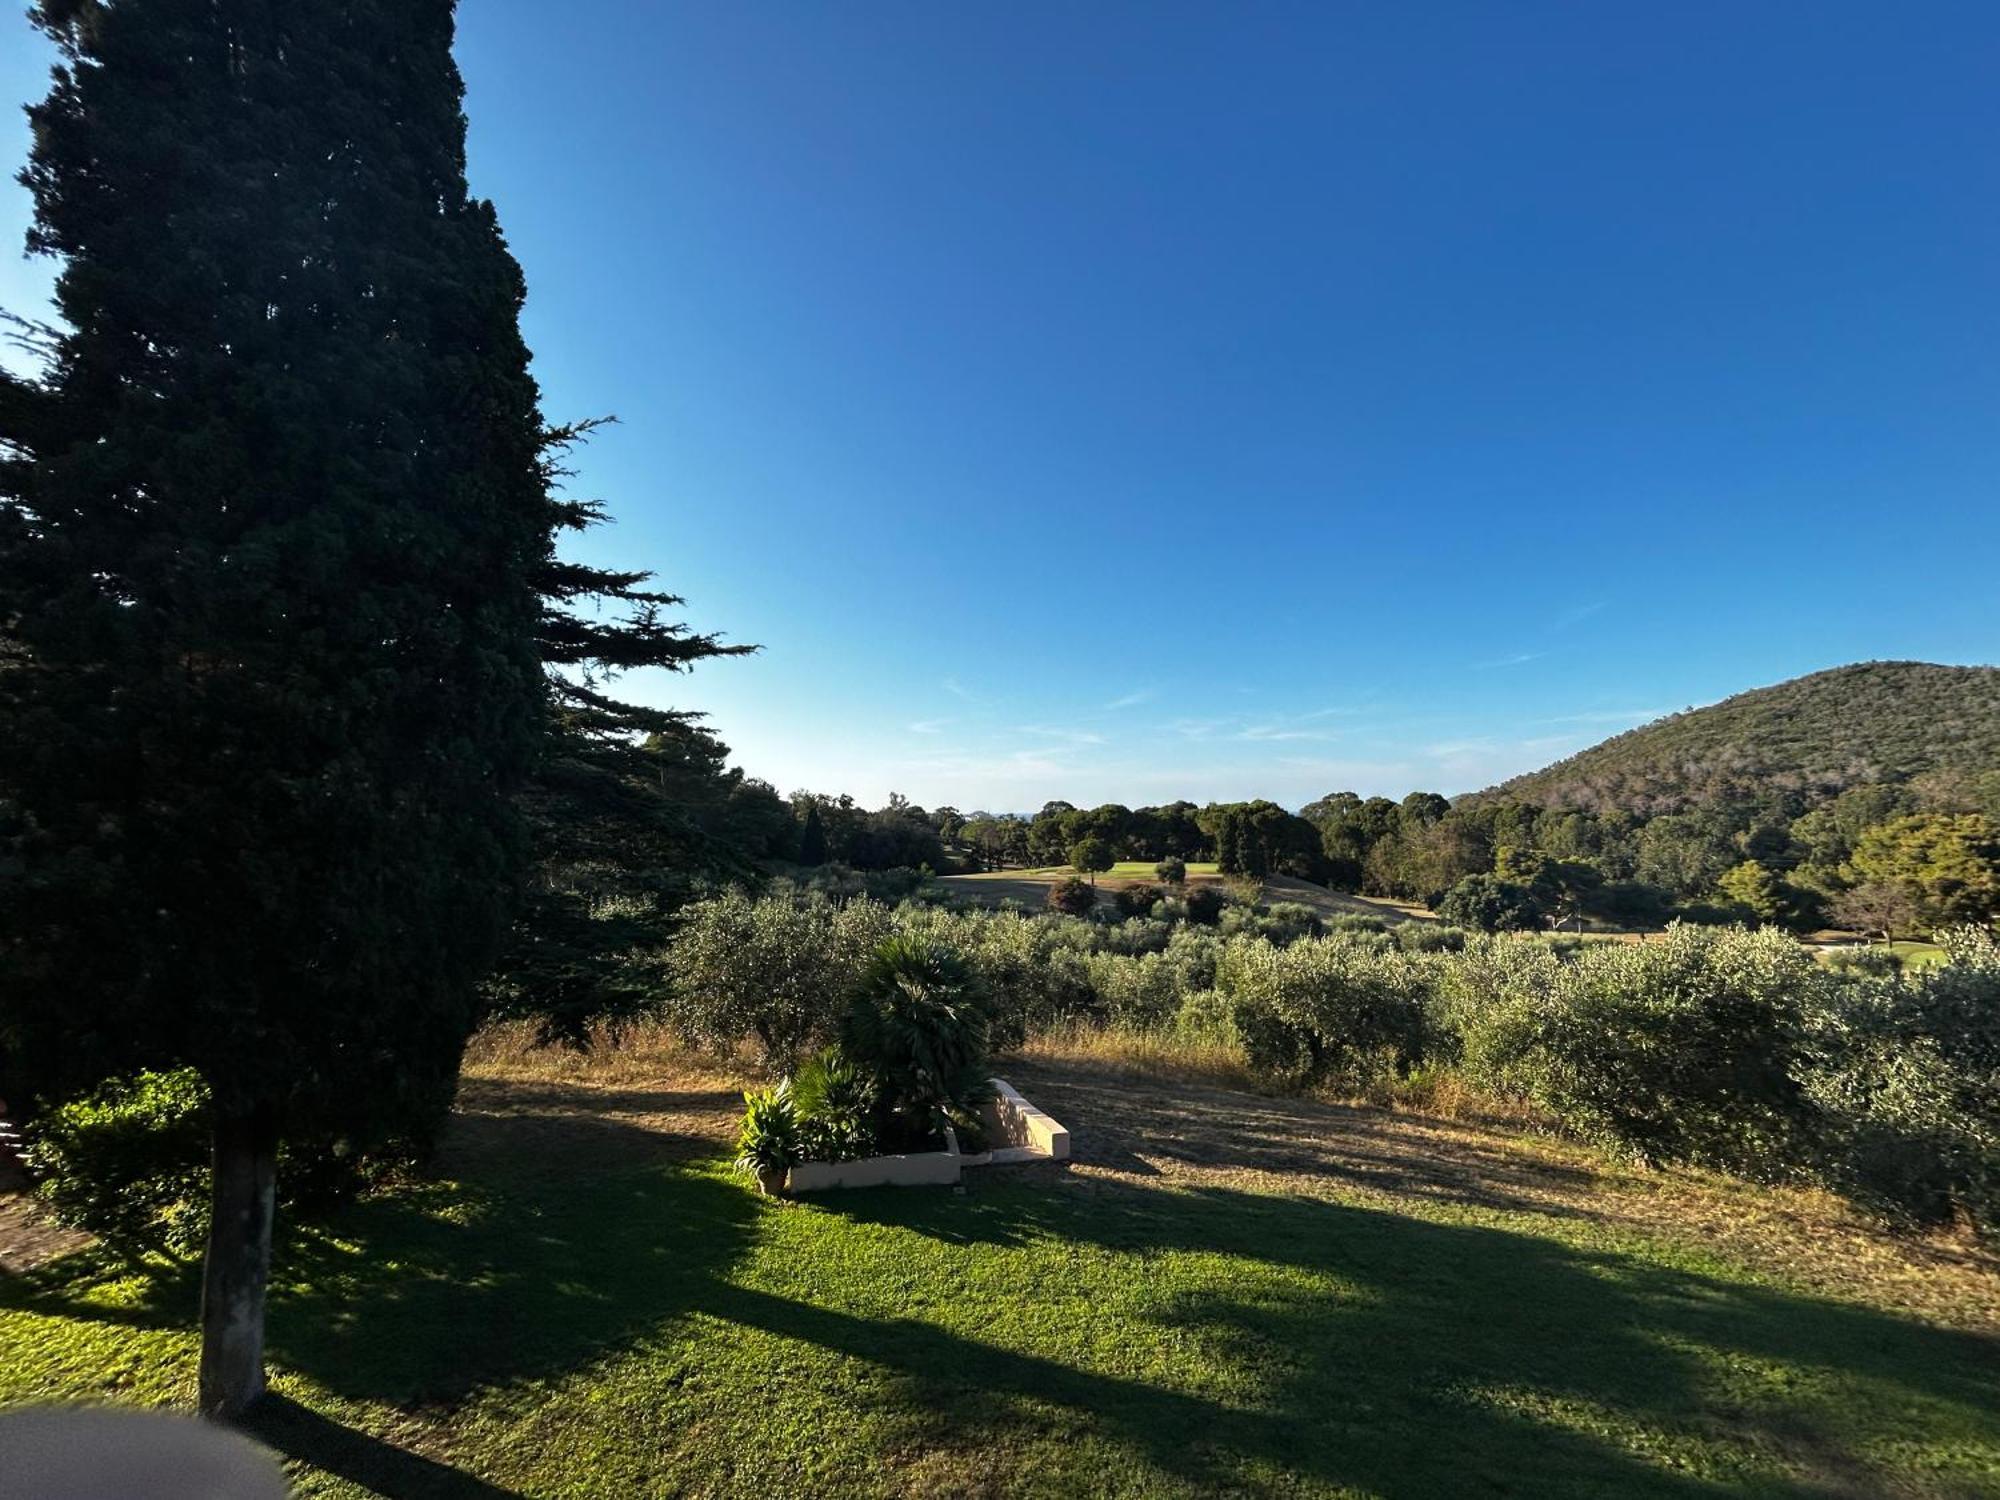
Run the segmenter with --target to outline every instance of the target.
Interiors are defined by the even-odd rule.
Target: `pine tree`
[[[488,204],[468,198],[451,0],[369,0],[287,6],[256,0],[41,0],[35,18],[63,55],[50,96],[33,110],[31,249],[60,258],[59,330],[44,377],[0,386],[0,594],[9,604],[0,660],[0,1056],[10,1097],[51,1101],[133,1067],[194,1066],[214,1095],[213,1223],[204,1272],[200,1408],[237,1414],[262,1390],[262,1326],[277,1144],[287,1136],[423,1134],[448,1107],[483,977],[507,932],[531,849],[516,803],[544,743],[549,709],[539,644],[558,510],[548,492],[538,400],[517,322],[524,287]]]

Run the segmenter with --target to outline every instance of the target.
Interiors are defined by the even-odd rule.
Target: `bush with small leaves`
[[[1597,943],[1577,950],[1573,959],[1520,964],[1504,975],[1501,992],[1469,1025],[1464,1037],[1467,1068],[1477,1083],[1534,1102],[1580,1135],[1623,1149],[1650,1163],[1693,1162],[1769,1179],[1799,1174],[1813,1157],[1814,1113],[1801,1084],[1810,1054],[1805,1019],[1827,1002],[1827,989],[1839,983],[1796,942],[1777,931],[1715,930],[1677,924],[1662,939],[1642,944]]]
[[[1121,915],[1127,918],[1144,917],[1150,914],[1154,907],[1164,896],[1164,891],[1157,885],[1141,882],[1122,887],[1113,892],[1114,904]]]
[[[208,1089],[194,1069],[185,1069],[107,1080],[87,1096],[46,1111],[29,1123],[24,1158],[36,1182],[36,1193],[57,1222],[92,1233],[117,1254],[135,1260],[154,1254],[181,1260],[199,1255],[209,1232],[212,1139]],[[277,1179],[280,1207],[290,1220],[311,1219],[417,1161],[421,1145],[389,1134],[359,1150],[347,1137],[303,1134],[280,1144]]]
[[[1081,878],[1072,876],[1057,881],[1048,888],[1046,903],[1051,910],[1071,916],[1086,916],[1096,907],[1096,892],[1090,884]]]
[[[1224,892],[1217,886],[1210,884],[1188,885],[1183,896],[1187,921],[1200,926],[1215,926],[1229,902]]]
[[[1397,925],[1392,934],[1400,948],[1407,952],[1430,953],[1455,953],[1463,951],[1467,942],[1467,931],[1458,927],[1418,921],[1410,921]]]
[[[1155,866],[1155,876],[1161,883],[1171,886],[1179,886],[1185,883],[1187,876],[1186,861],[1176,856],[1169,856],[1160,860]]]
[[[1236,998],[1235,1023],[1253,1068],[1295,1085],[1335,1084],[1357,1090],[1405,1073],[1425,1059],[1430,976],[1424,961],[1388,948],[1331,937],[1303,940],[1283,949],[1255,939],[1232,942],[1223,954],[1218,983]]]
[[[869,900],[835,901],[817,893],[779,892],[758,900],[735,888],[720,896],[692,903],[684,910],[681,929],[667,950],[666,966],[671,982],[667,1013],[689,1039],[726,1051],[750,1039],[768,1073],[783,1074],[810,1048],[833,1038],[845,1013],[850,992],[891,922],[890,909]]]
[[[2000,1234],[2000,941],[1980,929],[1957,929],[1940,935],[1948,961],[1914,975],[1852,981],[1839,987],[1835,1008],[1816,1017],[1817,1067],[1806,1079],[1806,1091],[1823,1116],[1822,1178],[1828,1185],[1895,1221],[1924,1229],[1961,1221],[1988,1235]]]
[[[1328,932],[1338,934],[1388,934],[1391,926],[1385,919],[1370,915],[1354,913],[1344,913],[1330,919],[1326,924]]]
[[[25,1160],[38,1179],[37,1194],[58,1222],[93,1233],[119,1254],[133,1259],[151,1253],[179,1259],[198,1254],[208,1233],[209,1091],[192,1069],[109,1080],[91,1095],[53,1109],[32,1123]]]

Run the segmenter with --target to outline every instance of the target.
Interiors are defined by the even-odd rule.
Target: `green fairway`
[[[1529,1201],[1520,1184],[1588,1179],[1530,1156],[1403,1163],[1459,1190],[1395,1196],[1351,1187],[1353,1169],[1266,1173],[1260,1151],[1314,1149],[1309,1132],[1371,1117],[1322,1111],[1274,1128],[1266,1102],[1229,1094],[1194,1166],[1162,1176],[1126,1144],[1171,1129],[1162,1094],[1134,1099],[1136,1135],[1088,1134],[1119,1093],[1054,1092],[1086,1148],[1078,1167],[968,1173],[968,1193],[889,1189],[787,1204],[759,1200],[717,1164],[705,1125],[635,1126],[630,1110],[677,1110],[686,1096],[664,1086],[602,1093],[509,1083],[461,1131],[453,1181],[375,1199],[282,1246],[269,1330],[278,1394],[254,1430],[297,1460],[304,1495],[423,1497],[883,1494],[1184,1495],[1215,1492],[1371,1496],[1693,1497],[2000,1494],[2000,1348],[1991,1335],[1802,1291],[1689,1243]],[[76,1398],[187,1402],[195,1368],[193,1279],[105,1273],[84,1257],[0,1285],[0,1400]]]

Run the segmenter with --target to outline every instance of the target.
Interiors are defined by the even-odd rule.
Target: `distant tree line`
[[[757,805],[762,857],[810,865],[841,864],[864,871],[925,867],[940,871],[1075,865],[1077,849],[1090,850],[1092,872],[1119,861],[1208,861],[1226,875],[1294,877],[1353,893],[1429,904],[1454,922],[1488,931],[1581,925],[1658,926],[1674,919],[1751,922],[1803,930],[1826,925],[1885,935],[1930,931],[1959,922],[1989,922],[2000,909],[2000,774],[1935,772],[1898,782],[1866,782],[1819,801],[1807,790],[1778,791],[1656,815],[1545,806],[1493,796],[1452,800],[1430,791],[1395,799],[1332,792],[1292,812],[1270,801],[1083,808],[1058,799],[1031,815],[923,809],[898,796],[871,812],[845,796],[795,793],[787,807],[765,788],[745,787],[736,795]]]

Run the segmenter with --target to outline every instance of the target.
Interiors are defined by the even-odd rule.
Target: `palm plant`
[[[970,1119],[991,1091],[988,1076],[988,1016],[970,971],[951,949],[919,937],[892,937],[878,946],[858,986],[843,1036],[846,1053],[860,1069],[878,1082],[881,1093],[879,1112],[891,1133],[931,1136],[954,1116]]]
[[[828,1047],[807,1061],[791,1080],[791,1095],[799,1123],[801,1153],[806,1160],[833,1162],[856,1160],[873,1154],[877,1146],[874,1118],[879,1092],[873,1080],[837,1047]]]

